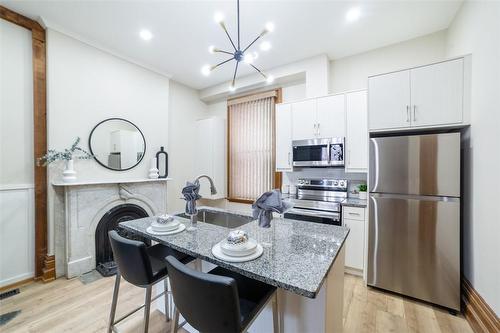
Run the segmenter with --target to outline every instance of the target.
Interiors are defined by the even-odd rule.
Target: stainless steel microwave
[[[321,139],[297,140],[292,141],[293,151],[293,166],[302,167],[325,167],[344,166],[344,138],[323,138]]]

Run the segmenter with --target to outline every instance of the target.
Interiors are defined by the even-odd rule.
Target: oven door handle
[[[336,219],[340,219],[340,213],[329,212],[323,211],[315,211],[304,209],[297,208],[293,208],[287,212],[292,214],[309,216],[316,217],[327,218]]]

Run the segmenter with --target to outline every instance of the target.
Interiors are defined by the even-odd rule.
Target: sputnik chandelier
[[[219,24],[224,31],[232,46],[233,50],[231,51],[227,51],[211,46],[209,48],[209,52],[213,54],[216,53],[221,53],[230,55],[231,57],[215,65],[206,65],[201,68],[202,74],[207,76],[214,70],[220,66],[234,60],[236,62],[232,81],[229,90],[234,92],[235,88],[235,82],[238,70],[239,63],[242,61],[244,62],[253,68],[265,79],[267,83],[272,83],[274,79],[271,75],[267,75],[252,63],[258,57],[258,53],[249,51],[250,48],[261,38],[274,30],[274,25],[272,22],[268,22],[265,26],[264,30],[251,42],[245,47],[241,49],[240,40],[240,19],[239,0],[237,0],[237,43],[235,44],[228,31],[224,22],[224,17],[222,13],[216,13],[214,17],[216,23]],[[263,41],[260,45],[260,49],[263,51],[267,51],[271,48],[271,44],[267,41]]]

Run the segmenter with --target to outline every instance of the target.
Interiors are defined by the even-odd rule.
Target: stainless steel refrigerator
[[[370,138],[369,190],[369,222],[368,267],[367,281],[369,285],[392,291],[443,306],[455,310],[460,311],[460,133],[380,137]]]

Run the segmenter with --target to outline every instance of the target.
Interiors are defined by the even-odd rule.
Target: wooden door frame
[[[34,135],[34,157],[33,161],[34,165],[35,211],[35,279],[41,279],[44,281],[50,281],[55,279],[55,257],[47,255],[48,248],[47,227],[47,168],[36,165],[36,159],[46,153],[47,149],[46,90],[46,36],[45,29],[36,21],[17,13],[0,5],[0,18],[30,30],[32,34],[33,66],[33,107]]]

